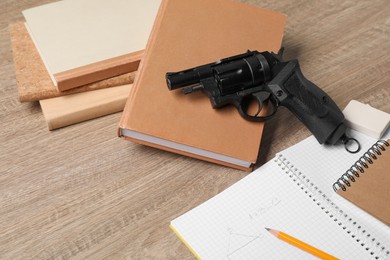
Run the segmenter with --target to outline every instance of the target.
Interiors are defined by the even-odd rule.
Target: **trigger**
[[[262,104],[267,101],[270,97],[270,93],[266,92],[260,92],[253,95],[256,99],[258,103],[258,110],[256,114],[253,116],[257,117],[260,113],[262,109]]]
[[[263,91],[263,92],[256,93],[255,96],[259,101],[263,103],[264,102],[269,99],[271,94],[268,92]]]

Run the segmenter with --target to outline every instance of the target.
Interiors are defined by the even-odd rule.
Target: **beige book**
[[[29,32],[57,89],[63,91],[93,82],[137,70],[144,49],[158,9],[160,4],[160,0],[113,0],[109,1],[103,0],[64,0],[24,10],[23,12]]]
[[[46,121],[49,129],[52,130],[99,117],[110,114],[122,111],[132,85],[131,84],[109,88],[92,91],[54,98],[42,100],[39,101]]]
[[[61,92],[58,92],[55,88],[36,48],[29,35],[23,22],[17,22],[9,25],[15,70],[16,79],[17,83],[18,95],[20,102],[28,102],[68,95],[83,92],[99,89],[123,85],[129,84],[133,83],[136,72],[131,72],[121,75],[89,84],[69,90]]]
[[[222,58],[246,52],[247,50],[272,51],[277,52],[281,45],[286,17],[279,13],[231,0],[193,0],[189,1],[177,0],[163,0],[142,61],[119,126],[119,135],[126,139],[162,149],[221,164],[249,171],[257,159],[264,124],[245,121],[234,107],[227,107],[217,110],[213,109],[207,96],[201,93],[185,97],[180,91],[172,92],[168,90],[165,79],[166,72],[177,71],[212,62]]]

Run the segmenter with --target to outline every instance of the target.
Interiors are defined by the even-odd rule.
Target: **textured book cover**
[[[339,185],[339,187],[344,187],[337,190],[338,194],[356,205],[380,220],[390,227],[390,224],[390,170],[390,139],[385,142],[379,141],[377,145],[374,146],[363,154],[361,159],[359,160],[338,180],[344,183]]]
[[[201,93],[185,96],[180,91],[172,92],[167,89],[165,78],[166,72],[173,72],[213,62],[222,58],[243,53],[248,50],[269,51],[277,52],[281,46],[286,17],[282,14],[250,5],[229,0],[194,0],[190,1],[174,0],[164,0],[161,5],[135,81],[120,122],[119,135],[133,141],[174,152],[245,170],[249,170],[257,159],[264,124],[245,121],[234,107],[213,110],[208,97]]]

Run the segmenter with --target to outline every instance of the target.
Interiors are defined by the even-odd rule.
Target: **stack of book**
[[[286,18],[283,14],[231,0],[160,0],[115,0],[111,1],[95,0],[65,0],[23,11],[26,22],[11,25],[11,31],[19,93],[21,102],[39,100],[50,130],[124,109],[117,135],[135,142],[240,169],[250,171],[257,160],[264,124],[245,121],[233,107],[213,110],[206,96],[183,97],[180,92],[169,92],[164,78],[167,71],[179,71],[252,50],[277,52],[281,46]]]
[[[10,25],[10,31],[19,97],[20,102],[39,101],[49,129],[51,130],[112,113],[122,111],[133,82],[160,4],[160,0],[143,1],[139,0],[114,0],[109,2],[101,0],[65,0],[36,7],[23,11],[24,20]]]

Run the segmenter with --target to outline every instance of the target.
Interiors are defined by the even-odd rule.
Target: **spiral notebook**
[[[390,226],[390,143],[390,139],[386,141],[379,141],[375,144],[359,158],[355,164],[349,169],[334,183],[333,187],[336,192],[343,197],[366,211],[385,223]]]
[[[172,221],[170,226],[197,258],[211,259],[316,259],[309,254],[276,239],[263,228],[268,227],[281,230],[341,259],[390,259],[390,228],[379,220],[335,193],[333,189],[333,183],[363,155],[377,140],[351,130],[350,135],[359,140],[362,148],[361,154],[351,154],[345,151],[344,146],[320,146],[313,136],[277,154],[275,158],[221,193]]]

